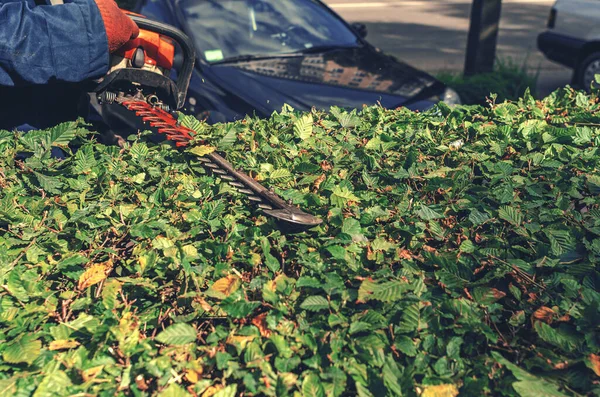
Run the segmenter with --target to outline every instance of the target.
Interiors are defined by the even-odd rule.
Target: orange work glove
[[[114,0],[95,0],[103,20],[108,40],[109,52],[112,53],[118,49],[127,42],[132,39],[137,37],[139,33],[139,28],[124,12],[120,10]]]

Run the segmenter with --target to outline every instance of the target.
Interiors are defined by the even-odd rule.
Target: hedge
[[[306,231],[289,232],[274,223],[226,184],[204,172],[196,154],[149,142],[146,132],[131,136],[124,149],[98,144],[82,121],[65,123],[48,130],[27,133],[0,132],[0,302],[0,395],[39,396],[350,396],[571,396],[600,394],[600,305],[598,261],[600,254],[599,98],[565,88],[538,102],[527,93],[520,101],[450,108],[442,104],[425,113],[369,107],[356,113],[337,109],[300,114],[287,107],[265,120],[248,117],[240,122],[211,126],[186,116],[183,121],[198,133],[194,146],[213,146],[227,153],[228,159],[296,204],[325,219],[322,225]],[[68,154],[64,160],[51,156],[51,147],[61,147]]]

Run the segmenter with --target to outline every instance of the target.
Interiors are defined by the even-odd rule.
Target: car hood
[[[315,107],[326,110],[331,106],[338,106],[348,108],[359,108],[363,105],[379,104],[387,108],[406,106],[413,109],[425,109],[432,106],[431,97],[439,97],[446,87],[431,76],[391,57],[366,46],[357,48],[339,49],[320,54],[309,54],[298,56],[257,60],[209,66],[210,72],[222,87],[233,93],[267,115],[287,104],[301,110]]]

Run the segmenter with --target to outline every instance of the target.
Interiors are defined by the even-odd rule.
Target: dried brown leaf
[[[541,321],[547,323],[547,324],[551,324],[555,313],[551,308],[544,306],[542,306],[535,311],[532,316],[532,320],[535,321]]]
[[[589,365],[596,375],[600,377],[600,355],[592,354],[591,353],[588,357],[589,363],[591,365]]]
[[[266,312],[265,312],[253,318],[251,323],[256,326],[259,330],[260,334],[264,337],[267,338],[271,335],[271,331],[268,328],[266,322],[266,317],[268,313]]]

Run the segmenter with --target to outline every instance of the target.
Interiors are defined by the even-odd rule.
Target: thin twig
[[[529,282],[535,285],[541,289],[545,291],[546,287],[538,283],[525,272],[517,267],[517,266],[511,264],[499,258],[492,255],[489,255],[488,254],[489,258],[499,261],[500,263],[510,267],[522,277],[528,281]]]
[[[19,261],[26,253],[36,242],[36,238],[34,238],[26,248],[22,250],[22,251],[17,257],[8,267],[7,271],[11,271],[18,263]]]

